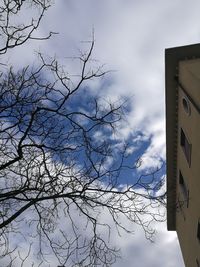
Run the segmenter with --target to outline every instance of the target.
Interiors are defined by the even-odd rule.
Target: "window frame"
[[[197,238],[199,241],[200,243],[200,219],[198,220],[197,229]]]
[[[185,112],[189,117],[191,114],[190,102],[189,101],[187,97],[185,96],[183,96],[182,99],[182,105]]]
[[[182,192],[183,198],[184,196],[184,201],[186,201],[187,207],[188,209],[189,205],[189,190],[187,186],[184,178],[181,171],[179,169],[179,184]]]
[[[186,159],[190,168],[191,164],[191,154],[192,146],[190,142],[189,142],[187,137],[186,137],[185,133],[181,127],[180,136],[180,144],[184,153]]]

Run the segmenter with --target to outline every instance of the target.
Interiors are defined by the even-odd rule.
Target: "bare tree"
[[[154,176],[156,170],[150,174],[140,175],[133,183],[120,186],[122,182],[120,178],[126,169],[134,169],[140,166],[140,160],[131,165],[127,163],[127,151],[128,145],[115,137],[117,130],[124,115],[124,105],[123,101],[112,103],[95,96],[86,88],[90,80],[102,78],[107,74],[101,67],[91,68],[92,53],[94,46],[94,38],[89,44],[89,50],[77,58],[81,64],[80,74],[75,79],[65,72],[56,59],[48,59],[39,53],[40,62],[38,66],[24,67],[15,72],[12,67],[0,72],[0,226],[1,235],[0,242],[0,260],[8,262],[8,266],[15,266],[15,262],[20,259],[21,266],[25,266],[32,252],[36,254],[37,261],[33,262],[31,266],[52,266],[49,262],[52,254],[56,256],[59,265],[76,266],[111,266],[115,261],[119,251],[108,243],[112,224],[116,227],[117,231],[123,230],[129,232],[123,222],[122,217],[142,227],[147,238],[151,239],[154,232],[149,223],[153,220],[158,220],[162,218],[157,208],[164,200],[164,195],[158,196],[154,193],[162,186],[163,180],[155,181]],[[25,1],[4,0],[1,9],[0,31],[3,37],[0,51],[3,55],[8,49],[16,47],[31,39],[39,39],[32,34],[38,27],[45,11],[50,5],[50,1],[28,1],[30,5],[38,6],[41,13],[36,21],[32,20],[30,24],[10,25],[11,17],[24,9]],[[15,243],[19,240],[27,245],[27,252]],[[102,220],[102,213],[110,218],[108,222]]]
[[[42,40],[49,39],[54,32],[49,32],[48,36],[41,37],[35,35],[35,33],[38,28],[43,17],[45,13],[51,5],[51,0],[1,0],[0,3],[0,46],[0,54],[4,54],[10,49],[15,48],[22,45],[29,40]],[[30,17],[30,12],[26,19],[23,17],[26,17],[26,13],[28,9],[32,11],[32,17]]]

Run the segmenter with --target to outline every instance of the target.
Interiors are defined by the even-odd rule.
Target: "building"
[[[200,44],[167,49],[165,54],[166,74],[166,131],[167,153],[167,222],[168,230],[177,232],[185,264],[186,267],[200,267]]]

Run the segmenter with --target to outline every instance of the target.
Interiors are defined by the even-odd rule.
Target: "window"
[[[188,203],[187,204],[187,208],[189,204],[189,190],[187,188],[185,181],[181,172],[180,170],[179,173],[179,182],[183,196],[184,200],[184,202]]]
[[[191,144],[189,143],[183,130],[181,128],[181,141],[180,139],[181,143],[181,146],[183,150],[188,163],[190,166],[191,160]]]
[[[199,219],[197,227],[197,237],[199,240],[200,242],[200,219]]]
[[[191,111],[189,102],[187,98],[185,97],[182,98],[182,103],[184,110],[187,114],[188,115],[190,115]]]
[[[192,114],[191,113],[190,104],[187,98],[185,96],[184,98],[183,96],[182,101],[183,108],[187,114],[188,115]]]

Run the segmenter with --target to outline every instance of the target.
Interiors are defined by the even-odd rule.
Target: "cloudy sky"
[[[95,33],[95,48],[93,57],[106,64],[106,68],[116,70],[109,83],[100,85],[106,87],[106,96],[113,100],[117,97],[124,96],[130,98],[132,108],[128,118],[129,123],[122,128],[121,133],[125,138],[134,132],[142,132],[141,141],[150,136],[150,143],[143,156],[144,162],[142,167],[146,168],[156,165],[160,159],[165,159],[165,104],[164,93],[165,87],[164,54],[165,48],[185,45],[200,42],[200,18],[199,14],[200,4],[198,0],[115,0],[54,0],[56,2],[48,12],[40,30],[41,35],[51,30],[60,33],[49,41],[38,44],[32,48],[57,57],[73,71],[73,65],[64,62],[71,56],[77,55],[78,49],[82,47],[84,41],[90,40],[93,28]],[[117,236],[115,242],[122,248],[122,259],[115,263],[114,267],[124,266],[129,267],[155,267],[159,266],[166,267],[183,267],[183,262],[176,235],[175,233],[167,232],[165,223],[156,224],[157,233],[154,244],[144,239],[143,233],[139,230],[132,236],[123,236],[120,240]],[[27,50],[22,60],[20,52],[15,57],[17,62],[29,62],[32,54]],[[94,83],[94,89],[101,86]]]

